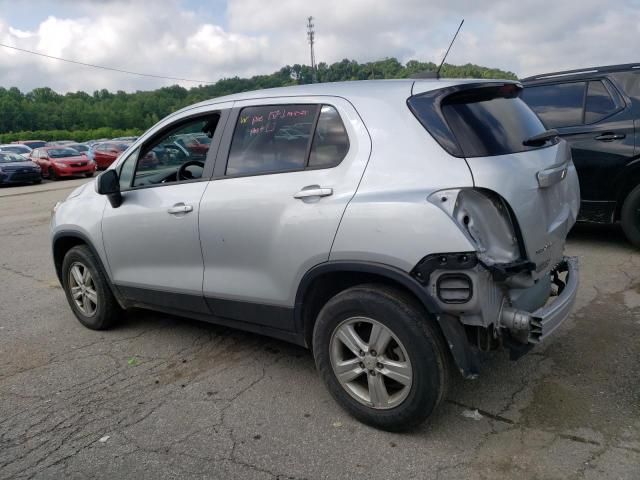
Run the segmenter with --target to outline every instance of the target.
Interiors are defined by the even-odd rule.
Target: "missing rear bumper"
[[[557,288],[557,294],[553,300],[533,312],[528,312],[504,306],[500,315],[500,326],[508,330],[512,337],[524,344],[536,344],[542,342],[558,328],[568,317],[575,302],[579,282],[578,275],[579,267],[577,257],[566,257],[551,273],[553,281]]]

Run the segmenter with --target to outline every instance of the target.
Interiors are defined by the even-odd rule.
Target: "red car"
[[[93,176],[96,169],[96,164],[88,159],[86,155],[73,149],[62,146],[41,147],[32,151],[30,156],[31,160],[40,166],[43,177],[55,180],[61,177],[75,176],[79,176],[83,175],[87,177]]]
[[[211,143],[211,139],[205,135],[191,135],[185,136],[176,140],[176,142],[188,150],[191,155],[195,158],[204,158],[207,154]]]
[[[130,144],[119,142],[104,142],[93,147],[93,157],[98,169],[107,169],[130,145]]]

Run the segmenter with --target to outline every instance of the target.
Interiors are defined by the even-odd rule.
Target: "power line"
[[[18,51],[56,60],[75,64],[83,66],[118,72],[127,74],[160,79],[181,81],[205,84],[212,84],[216,82],[182,78],[178,77],[172,77],[136,72],[116,68],[112,67],[104,66],[71,60],[21,48],[0,43],[0,47],[2,47]]]

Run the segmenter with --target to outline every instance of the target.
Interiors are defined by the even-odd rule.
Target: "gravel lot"
[[[424,479],[428,478],[493,479],[640,478],[640,253],[628,246],[617,228],[578,227],[570,237],[568,252],[582,257],[581,288],[575,313],[554,338],[515,363],[503,351],[486,357],[482,377],[472,382],[456,378],[447,400],[428,424],[409,434],[387,434],[361,425],[341,411],[320,382],[309,351],[268,338],[189,320],[138,312],[111,332],[93,332],[84,328],[74,319],[53,271],[47,232],[51,206],[84,180],[75,180],[0,190],[0,478],[213,478],[230,479],[309,478]]]

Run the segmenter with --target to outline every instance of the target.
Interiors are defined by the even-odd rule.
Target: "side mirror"
[[[122,203],[123,199],[120,190],[119,178],[115,169],[109,169],[98,176],[96,189],[99,194],[107,196],[112,207],[117,209]]]

